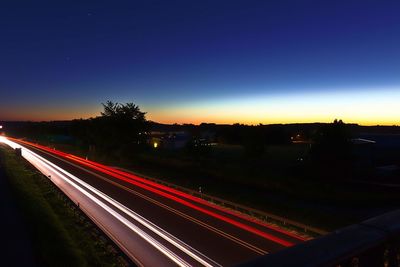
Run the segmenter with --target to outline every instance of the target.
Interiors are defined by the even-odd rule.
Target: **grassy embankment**
[[[28,230],[34,249],[39,266],[124,266],[127,262],[121,257],[116,249],[84,215],[75,207],[73,203],[44,176],[40,174],[23,159],[19,157],[8,147],[0,144],[0,163],[4,169],[8,179],[12,193],[22,214],[23,218]]]

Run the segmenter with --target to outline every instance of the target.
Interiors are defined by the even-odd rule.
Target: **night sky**
[[[136,103],[147,113],[150,120],[167,123],[198,123],[203,122],[232,123],[236,122],[253,124],[260,123],[332,121],[336,118],[363,124],[400,124],[400,1],[370,0],[354,1],[327,0],[309,1],[294,0],[234,1],[164,1],[60,1],[32,1],[5,0],[0,2],[0,120],[50,120],[84,118],[98,115],[101,109],[100,103],[110,100]]]

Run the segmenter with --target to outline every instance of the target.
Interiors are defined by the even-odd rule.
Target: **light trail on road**
[[[89,167],[117,178],[141,187],[174,200],[190,207],[227,222],[268,239],[287,247],[293,245],[293,243],[277,238],[269,234],[248,226],[226,217],[194,205],[173,195],[176,195],[207,206],[229,214],[236,217],[240,217],[241,219],[255,223],[292,237],[305,242],[307,238],[265,223],[232,211],[212,204],[204,200],[183,192],[148,180],[129,173],[125,172],[85,159],[39,145],[24,141],[20,141],[29,145],[36,146],[47,151],[80,163]],[[125,178],[131,179],[129,181]]]
[[[0,136],[0,142],[4,143],[15,149],[22,149],[22,156],[41,171],[44,174],[52,173],[56,174],[56,177],[61,178],[83,194],[108,212],[134,232],[140,236],[157,249],[180,266],[192,266],[186,262],[144,231],[119,214],[104,202],[105,201],[112,205],[162,238],[175,246],[196,260],[204,266],[221,266],[221,265],[210,259],[170,234],[118,202],[71,174],[50,162],[26,148],[19,145]],[[54,179],[55,175],[50,177]],[[101,202],[100,198],[105,200]]]
[[[99,227],[129,256],[139,265],[152,266],[168,265],[191,266],[216,266],[236,264],[266,253],[276,251],[303,241],[305,238],[296,234],[262,222],[245,215],[229,210],[175,189],[157,183],[138,176],[66,153],[40,145],[16,139],[0,137],[0,141],[9,145],[14,148],[22,148],[22,155],[44,174],[52,173],[51,180],[74,201],[80,203],[81,208],[95,222],[102,222]],[[63,184],[59,183],[57,179],[62,180],[68,184],[68,188]],[[77,201],[79,197],[85,197],[86,200]],[[220,250],[213,250],[212,246],[217,246]],[[138,245],[143,246],[138,252]]]

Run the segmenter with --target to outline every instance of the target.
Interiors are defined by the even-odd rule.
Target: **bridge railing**
[[[361,223],[349,226],[326,235],[283,250],[279,252],[263,256],[247,263],[238,265],[242,267],[253,266],[270,266],[289,267],[300,266],[309,267],[324,266],[328,267],[332,266],[337,267],[399,267],[400,265],[400,209],[368,220]]]

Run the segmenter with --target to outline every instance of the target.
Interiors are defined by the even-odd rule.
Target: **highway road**
[[[287,231],[213,204],[201,199],[185,193],[125,172],[46,147],[16,139],[0,137],[0,141],[14,148],[21,148],[23,157],[33,164],[36,168],[44,174],[82,209],[138,266],[232,266],[304,241],[302,237]]]

